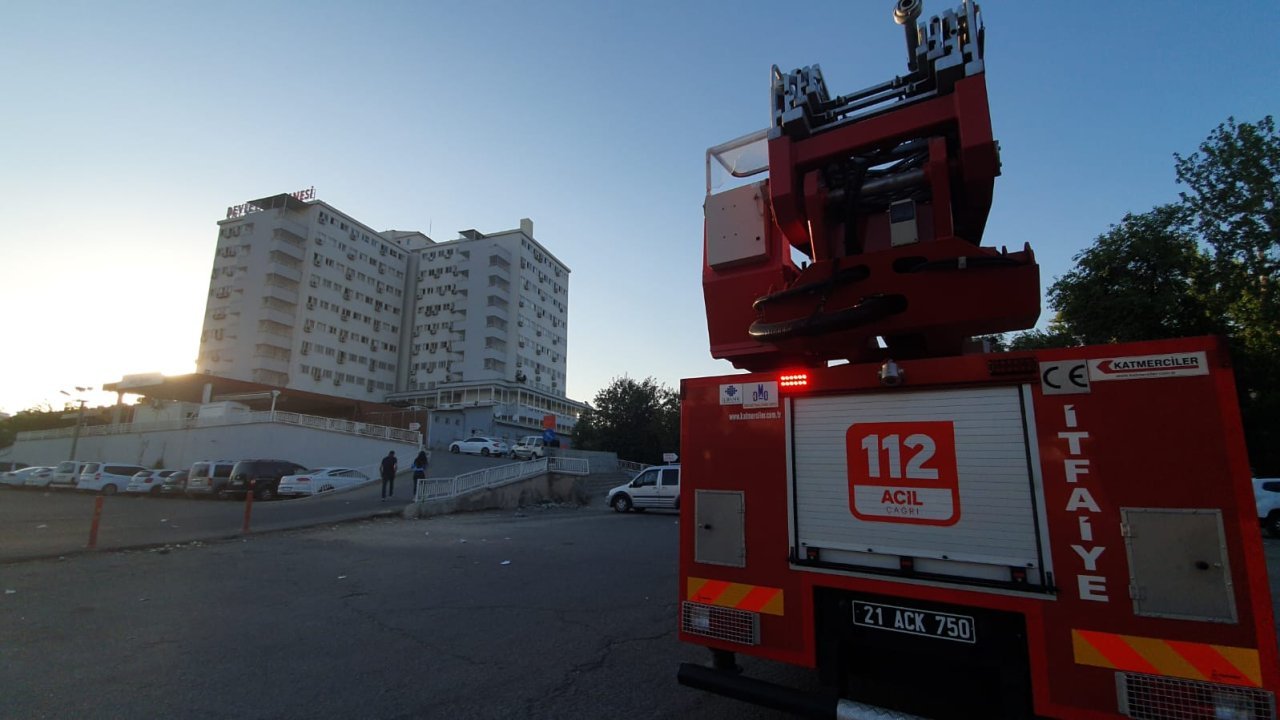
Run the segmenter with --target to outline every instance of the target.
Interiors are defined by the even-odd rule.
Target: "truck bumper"
[[[791,713],[797,716],[819,719],[854,720],[925,720],[918,716],[869,705],[834,696],[818,695],[760,680],[748,678],[729,670],[720,670],[690,663],[681,663],[677,676],[680,684],[758,705]]]

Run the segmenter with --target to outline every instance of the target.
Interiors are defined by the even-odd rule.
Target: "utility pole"
[[[78,399],[79,407],[70,450],[69,460],[76,461],[76,451],[83,422],[86,399]],[[75,389],[80,393],[88,391],[90,388],[77,386]],[[72,395],[65,391],[60,391],[60,393],[69,397]]]

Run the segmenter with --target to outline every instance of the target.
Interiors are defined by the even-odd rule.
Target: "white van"
[[[545,457],[545,444],[542,435],[530,435],[522,438],[513,446],[511,451],[512,457],[519,459],[540,459]]]
[[[56,466],[51,474],[40,476],[40,474],[28,478],[27,487],[41,487],[75,489],[81,471],[90,463],[76,461],[62,461]]]
[[[87,463],[82,471],[76,484],[76,489],[81,491],[100,492],[105,495],[112,495],[125,489],[134,475],[148,469],[138,465],[118,463]]]
[[[619,486],[609,491],[607,502],[616,512],[623,513],[630,510],[643,511],[649,508],[679,509],[680,503],[679,481],[680,477],[680,465],[667,465],[647,468],[635,477],[630,483]]]

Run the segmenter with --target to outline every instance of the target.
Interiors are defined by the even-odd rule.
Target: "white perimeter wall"
[[[77,445],[77,459],[85,461],[106,461],[136,464],[147,467],[186,468],[197,460],[264,458],[290,460],[312,468],[328,465],[365,466],[378,463],[390,450],[395,450],[398,457],[411,458],[417,451],[417,444],[278,423],[263,422],[229,426],[81,437]],[[71,437],[38,440],[17,440],[9,456],[14,460],[34,465],[52,465],[69,458]]]

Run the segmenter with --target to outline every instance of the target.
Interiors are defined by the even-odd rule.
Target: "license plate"
[[[976,643],[976,629],[974,619],[970,616],[884,604],[853,601],[853,619],[855,625],[931,638],[967,643]]]

